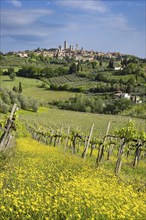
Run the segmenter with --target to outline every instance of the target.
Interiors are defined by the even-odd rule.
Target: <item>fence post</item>
[[[67,134],[65,142],[64,152],[65,154],[68,144],[68,142],[70,130],[70,126],[69,125],[67,132]]]
[[[15,111],[17,110],[17,106],[16,102],[13,106],[13,107],[11,111],[10,116],[6,122],[5,129],[5,130],[0,139],[0,151],[4,149],[8,145],[9,141],[9,140],[11,137],[10,131],[12,127],[13,123],[15,119],[14,116],[13,118]]]
[[[109,121],[107,127],[105,135],[103,139],[103,142],[99,145],[97,158],[96,159],[96,163],[98,166],[101,161],[104,155],[104,145],[108,134],[110,129],[111,121]]]
[[[94,126],[94,123],[91,128],[88,140],[87,145],[86,145],[84,150],[82,154],[82,155],[83,160],[86,156],[90,142],[90,141],[92,134]]]

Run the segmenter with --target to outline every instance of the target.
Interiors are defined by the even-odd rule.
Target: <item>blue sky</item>
[[[20,51],[28,49],[34,49],[38,47],[43,48],[57,48],[59,45],[63,45],[64,40],[68,41],[68,45],[76,45],[78,42],[79,48],[83,47],[83,49],[107,52],[118,52],[135,55],[144,58],[146,54],[146,0],[0,0],[1,4],[1,24],[0,28],[1,39],[0,50],[4,52],[13,51]]]

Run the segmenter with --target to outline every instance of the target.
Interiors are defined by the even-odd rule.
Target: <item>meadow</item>
[[[10,79],[8,75],[5,75],[1,77],[0,85],[5,88],[8,88],[13,89],[14,86],[18,86],[18,85],[20,81],[24,90],[31,87],[40,87],[42,83],[40,80],[34,79],[30,79],[22,77],[16,77],[14,81],[10,80]]]
[[[17,77],[16,76],[15,81],[10,80],[9,77],[10,76],[2,76],[0,80],[0,86],[3,88],[8,88],[12,90],[14,86],[18,87],[19,86],[19,82],[21,82],[23,91],[23,95],[25,95],[30,98],[35,99],[41,102],[46,102],[46,103],[50,102],[54,100],[58,101],[68,99],[75,96],[76,93],[69,92],[65,91],[55,91],[47,90],[46,88],[42,88],[42,81],[37,79],[33,79],[21,77]]]
[[[121,176],[117,177],[108,170],[93,167],[87,162],[85,163],[82,159],[72,155],[64,154],[59,148],[47,147],[27,137],[17,139],[17,144],[16,148],[12,150],[12,156],[5,160],[0,171],[0,215],[2,220],[8,220],[12,219],[19,220],[26,219],[36,220],[34,219],[43,220],[96,220],[94,219],[103,220],[142,220],[146,219],[146,192],[142,183],[142,178],[140,178],[138,183],[133,178]]]

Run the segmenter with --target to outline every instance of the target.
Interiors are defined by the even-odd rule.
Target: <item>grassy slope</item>
[[[75,96],[75,93],[68,92],[64,91],[50,91],[39,87],[42,85],[42,81],[35,79],[30,79],[20,77],[16,77],[15,81],[11,81],[8,76],[2,76],[0,83],[0,86],[5,88],[7,87],[11,89],[15,86],[18,87],[20,82],[22,83],[23,93],[25,95],[32,98],[36,99],[40,101],[44,101],[49,102],[53,100],[61,100],[68,99]]]
[[[32,88],[29,88],[23,91],[23,94],[29,97],[36,99],[40,101],[50,102],[54,100],[57,101],[62,100],[66,100],[70,98],[75,96],[75,93],[64,91],[54,91],[43,89],[44,88],[39,89],[35,87],[30,87]]]
[[[141,184],[140,186],[143,190],[137,191],[140,183],[136,182],[136,179],[122,176],[120,178],[116,178],[112,173],[101,168],[96,169],[75,156],[61,153],[59,149],[51,147],[46,147],[29,138],[22,138],[17,140],[17,146],[15,154],[8,160],[0,171],[0,201],[1,205],[0,210],[0,215],[2,220],[15,219],[33,219],[31,220],[38,219],[39,220],[44,219],[48,220],[53,219],[59,220],[63,219],[74,220],[96,219],[101,220],[105,219],[108,220],[119,220],[123,219],[127,220],[131,219],[136,220],[144,220],[146,216],[145,210],[146,194]]]
[[[129,117],[125,117],[106,115],[91,114],[85,113],[73,112],[69,111],[53,110],[49,109],[48,112],[41,115],[34,114],[34,116],[36,115],[38,119],[39,120],[43,120],[50,126],[55,126],[58,128],[62,126],[65,127],[71,126],[75,128],[78,126],[82,130],[89,132],[90,128],[93,123],[95,123],[95,129],[99,134],[105,132],[108,123],[111,119],[111,129],[113,130],[118,127],[124,126],[125,124],[129,119]],[[64,100],[75,96],[75,93],[68,92],[62,91],[50,91],[40,87],[42,84],[41,80],[23,78],[21,77],[16,77],[16,81],[10,81],[8,76],[2,76],[2,80],[0,86],[4,87],[8,87],[12,89],[14,85],[17,86],[21,81],[23,90],[23,94],[28,96],[39,100],[48,102],[54,100]],[[135,119],[138,127],[146,129],[146,124],[145,120]]]
[[[19,116],[23,119],[27,119],[28,121],[33,122],[34,121],[43,126],[46,125],[49,127],[59,128],[62,127],[66,129],[69,125],[73,128],[77,128],[77,127],[82,130],[81,131],[89,133],[91,126],[94,122],[95,125],[94,130],[95,135],[105,134],[108,122],[111,121],[111,125],[110,132],[116,129],[117,128],[118,129],[126,125],[126,124],[130,118],[131,117],[124,117],[115,115],[105,115],[99,114],[85,113],[69,111],[56,109],[46,109],[44,108],[37,113],[21,111]],[[134,119],[138,128],[140,129],[144,128],[146,131],[146,120],[136,119]]]
[[[21,82],[23,89],[26,89],[32,87],[36,87],[41,86],[42,82],[40,80],[32,79],[25,78],[21,77],[17,77],[16,76],[15,81],[11,81],[9,77],[10,76],[2,76],[1,80],[0,85],[5,88],[7,87],[11,89],[15,86],[19,87],[17,86],[19,86],[19,82]]]

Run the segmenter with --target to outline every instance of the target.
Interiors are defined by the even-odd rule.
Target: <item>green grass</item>
[[[42,82],[40,80],[27,78],[21,77],[16,77],[14,81],[10,80],[9,76],[5,75],[7,76],[2,76],[0,84],[1,87],[6,88],[6,87],[11,89],[15,86],[19,87],[17,86],[19,86],[19,82],[21,82],[23,89],[26,89],[30,87],[37,87],[41,86]]]
[[[34,121],[40,125],[45,126],[45,125],[49,127],[54,127],[55,129],[63,127],[65,129],[67,129],[69,125],[72,128],[77,128],[84,132],[88,134],[93,123],[95,124],[94,131],[94,135],[98,136],[102,136],[104,135],[109,121],[111,121],[110,133],[114,131],[116,129],[118,129],[126,125],[130,117],[119,116],[111,115],[95,114],[89,113],[85,113],[69,111],[56,109],[45,109],[45,107],[42,111],[42,109],[37,113],[33,113],[22,111],[20,111],[20,118],[24,120],[28,120],[28,121],[33,123]],[[146,131],[146,120],[138,119],[134,119],[136,126],[140,129],[144,128]]]
[[[4,88],[8,88],[11,89],[15,86],[17,87],[19,86],[19,82],[21,82],[23,91],[23,95],[25,95],[29,97],[37,100],[40,101],[50,102],[54,100],[58,100],[56,101],[68,99],[75,96],[75,93],[64,91],[51,91],[44,88],[41,88],[42,82],[42,81],[35,79],[26,78],[20,77],[16,77],[15,81],[11,81],[9,78],[9,76],[2,76],[0,83],[0,87]]]
[[[23,94],[29,97],[36,99],[40,101],[44,101],[47,102],[47,103],[55,100],[56,101],[62,100],[63,101],[75,96],[75,93],[64,91],[52,91],[41,88],[33,87],[29,88],[28,88],[24,90],[23,89]]]

